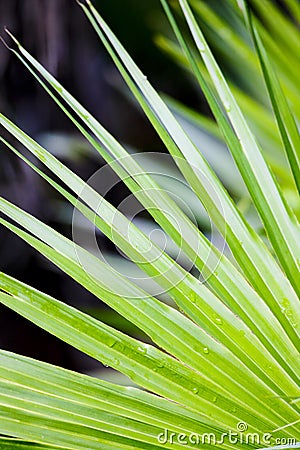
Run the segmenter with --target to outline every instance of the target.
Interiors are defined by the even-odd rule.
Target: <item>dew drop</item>
[[[223,323],[221,318],[217,317],[215,320],[215,321],[218,325],[222,325]]]
[[[44,154],[42,152],[38,152],[37,155],[37,156],[41,161],[45,163],[46,162],[46,158]]]
[[[193,393],[196,394],[199,392],[198,388],[196,387],[195,386],[192,390]]]
[[[196,303],[196,295],[193,291],[190,295],[190,300],[192,303]]]
[[[289,306],[289,301],[285,296],[282,301],[282,306],[285,308]]]
[[[120,353],[122,353],[124,348],[122,344],[119,344],[121,343],[116,341],[115,345],[114,345],[115,347],[117,344],[117,348]]]
[[[137,347],[139,348],[137,349],[140,353],[145,354],[147,351],[146,347],[139,346],[141,347]]]
[[[209,350],[206,346],[205,348],[204,346],[203,351],[205,354],[209,354]]]
[[[212,400],[213,403],[216,403],[217,401],[217,396],[214,396]]]

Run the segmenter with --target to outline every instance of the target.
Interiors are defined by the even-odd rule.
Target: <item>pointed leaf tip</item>
[[[17,39],[10,31],[5,25],[4,29],[5,31],[15,44],[19,47],[21,46],[20,42]],[[12,48],[9,49],[13,50]]]

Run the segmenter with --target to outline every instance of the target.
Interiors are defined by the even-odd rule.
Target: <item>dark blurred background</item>
[[[140,150],[163,151],[161,143],[143,116],[124,93],[125,86],[81,9],[74,0],[12,0],[0,2],[0,28],[7,26],[30,52],[49,70],[122,142]],[[68,166],[86,180],[102,163],[96,153],[86,151],[86,145],[76,133],[73,126],[12,53],[0,44],[1,111],[36,140],[58,143],[55,150]],[[154,45],[153,36],[158,32],[169,33],[169,28],[158,1],[116,0],[108,0],[95,3],[114,31],[156,88],[195,107],[199,103],[185,73],[181,70]],[[1,270],[55,297],[101,317],[105,321],[135,335],[139,335],[137,331],[116,315],[112,314],[82,288],[56,269],[20,240],[1,228],[0,239],[0,258]],[[0,183],[1,195],[70,237],[72,210],[61,208],[56,192],[52,190],[30,169],[1,144],[0,151]],[[0,326],[0,347],[79,371],[90,371],[97,367],[96,363],[38,328],[1,305]],[[1,31],[2,36],[9,41],[8,37]]]

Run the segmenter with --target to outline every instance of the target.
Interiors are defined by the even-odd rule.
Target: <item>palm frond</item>
[[[267,444],[283,448],[299,448],[299,328],[300,321],[299,292],[299,226],[292,208],[284,198],[273,172],[280,173],[292,190],[299,184],[299,136],[297,125],[300,102],[292,98],[298,87],[284,64],[284,52],[276,51],[260,21],[245,8],[248,32],[236,1],[227,2],[227,13],[234,17],[235,26],[219,49],[229,55],[228,42],[240,61],[244,61],[253,77],[247,84],[249,91],[255,91],[255,84],[265,82],[280,132],[279,136],[264,91],[254,99],[227,81],[214,56],[196,19],[204,14],[212,27],[226,28],[226,19],[201,2],[179,0],[176,12],[185,18],[195,45],[182,32],[166,0],[160,0],[179,43],[179,48],[162,41],[193,73],[213,112],[216,122],[189,113],[187,109],[159,95],[89,0],[81,6],[135,98],[168,150],[181,173],[200,200],[233,254],[226,256],[211,242],[141,163],[82,105],[9,33],[16,46],[12,51],[150,214],[201,274],[201,278],[188,271],[87,183],[1,113],[0,125],[35,158],[30,160],[2,136],[1,142],[50,185],[74,208],[111,240],[129,259],[175,301],[172,307],[150,294],[87,250],[0,196],[0,223],[146,334],[150,341],[146,344],[4,273],[0,273],[0,302],[45,330],[81,351],[127,376],[140,388],[123,387],[0,350],[0,434],[0,446],[4,449],[130,449],[183,448],[195,448],[213,437],[215,448],[236,449],[236,443],[224,438],[232,431],[239,435],[239,448],[266,447],[262,436],[269,435]],[[243,215],[190,135],[178,119],[180,115],[190,118],[227,145],[263,224],[267,240],[258,234]],[[256,9],[287,54],[293,52],[288,43],[300,33],[270,1],[252,1]],[[294,178],[287,165],[280,170],[281,136]],[[271,142],[275,143],[276,155],[269,166],[267,148]],[[266,10],[269,5],[282,26],[280,31]],[[289,0],[287,4],[297,19],[299,12],[295,1]],[[246,432],[259,438],[260,442],[244,440]],[[254,41],[256,53],[249,46],[251,34]],[[257,55],[265,78],[259,73]]]

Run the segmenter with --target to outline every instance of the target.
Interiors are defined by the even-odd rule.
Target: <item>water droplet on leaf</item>
[[[140,346],[139,348],[138,346],[138,351],[143,354],[145,354],[147,351],[146,347],[144,347]]]
[[[166,364],[162,361],[158,363],[157,366],[159,368],[163,368],[165,365]]]
[[[193,291],[190,295],[190,300],[193,304],[194,303],[196,302],[196,295]]]

